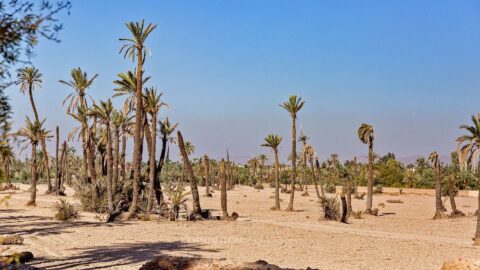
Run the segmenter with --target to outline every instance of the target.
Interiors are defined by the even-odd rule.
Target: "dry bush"
[[[392,203],[405,203],[401,200],[397,199],[390,199],[385,202]]]
[[[336,220],[336,221],[340,220],[341,216],[341,211],[340,204],[339,200],[335,197],[327,197],[325,196],[320,198],[320,204],[323,209],[324,217],[327,220]]]
[[[354,219],[361,219],[363,218],[362,214],[363,216],[363,212],[361,211],[356,211],[358,212],[353,211],[352,210],[351,215]]]
[[[381,207],[383,207],[384,209],[385,205],[384,203],[380,203],[376,206]]]
[[[379,194],[383,193],[383,185],[376,185],[373,190],[373,194]]]
[[[75,197],[79,199],[83,211],[98,213],[103,213],[106,209],[106,189],[98,186],[98,193],[99,197],[97,202],[93,196],[96,191],[93,185],[88,185],[78,184],[75,188]]]
[[[260,190],[264,189],[264,186],[261,184],[256,184],[254,187],[255,189]]]
[[[78,213],[75,209],[73,205],[68,202],[64,199],[61,199],[57,202],[56,202],[54,206],[56,210],[55,216],[54,216],[56,220],[65,222],[74,219],[78,218]]]
[[[10,236],[0,237],[0,245],[22,245],[24,241],[24,239],[22,236],[16,235],[12,235],[14,236]]]
[[[336,186],[334,184],[328,183],[325,186],[325,192],[330,193],[336,193]]]

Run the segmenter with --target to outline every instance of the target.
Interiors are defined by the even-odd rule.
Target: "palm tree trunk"
[[[292,167],[292,168],[291,190],[289,204],[287,208],[287,211],[292,211],[293,209],[294,195],[295,191],[296,171],[296,118],[292,116]]]
[[[367,191],[366,212],[368,214],[372,213],[373,197],[373,169],[374,154],[373,151],[373,143],[369,143],[368,163],[368,172]]]
[[[318,186],[317,181],[317,176],[315,172],[315,168],[313,162],[313,158],[311,158],[309,159],[312,172],[312,177],[316,193],[318,199],[322,198],[321,197]]]
[[[436,211],[434,217],[434,219],[440,219],[444,217],[443,208],[443,204],[441,198],[441,177],[440,166],[437,161],[437,164],[435,164],[435,176],[436,180],[435,185],[435,192],[436,190],[435,196],[436,194],[435,199]]]
[[[114,137],[113,148],[114,146],[113,153],[113,171],[112,190],[113,194],[116,194],[119,180],[119,163],[120,155],[119,151],[120,137],[120,131],[118,127],[115,127],[114,132]]]
[[[55,184],[55,189],[57,193],[57,195],[60,195],[61,190],[61,186],[62,178],[66,177],[65,176],[65,170],[64,172],[63,167],[66,151],[66,140],[63,144],[61,153],[58,171],[58,178]],[[57,163],[58,165],[58,162]]]
[[[149,173],[149,184],[147,204],[147,208],[145,216],[145,220],[149,220],[151,210],[153,206],[155,192],[156,158],[156,127],[157,117],[156,113],[152,113],[151,126],[151,149],[149,153],[150,154],[149,161],[150,170]]]
[[[32,163],[31,168],[31,196],[29,202],[26,204],[30,206],[34,206],[36,205],[36,201],[37,177],[38,177],[37,172],[37,163],[36,165],[37,160],[36,151],[36,143],[32,143],[32,147],[31,160]]]
[[[275,205],[274,209],[276,210],[280,210],[280,199],[279,190],[280,186],[279,179],[279,164],[278,149],[276,148],[274,148],[275,162],[275,170],[274,175],[275,173]]]
[[[225,163],[225,162],[222,158],[220,165],[220,182],[221,198],[222,218],[224,219],[228,219],[229,217],[227,209],[227,199],[226,182]]]
[[[210,177],[209,172],[210,174],[210,168],[209,164],[210,162],[207,156],[205,156],[204,164],[204,168],[205,186],[206,186],[205,191],[205,195],[208,196],[210,195],[210,189],[209,191],[210,185]]]
[[[306,144],[304,144],[303,159],[303,172],[304,176],[303,183],[305,194],[308,194],[307,171],[307,157],[306,148]]]
[[[126,152],[127,136],[125,128],[122,132],[122,147],[120,160],[120,168],[121,166],[120,174],[122,183],[122,187],[126,180]]]
[[[322,178],[321,172],[320,165],[318,158],[318,157],[315,158],[316,168],[318,173],[318,177],[320,189],[321,195],[323,198],[325,195],[325,194]]]
[[[165,163],[166,150],[168,141],[168,139],[165,134],[162,139],[162,148],[159,161],[157,167],[155,171],[155,181],[154,185],[155,189],[155,196],[157,200],[158,205],[162,205],[164,203],[164,199],[163,192],[162,193],[160,178],[164,163]]]
[[[59,164],[59,126],[57,126],[56,129],[56,147],[55,160],[56,170],[55,174],[56,184],[54,185],[58,186],[59,180],[60,182],[59,175],[60,171]]]
[[[133,191],[132,202],[130,206],[127,214],[124,218],[128,219],[132,218],[136,213],[139,194],[139,185],[140,183],[141,171],[142,153],[141,148],[143,140],[142,134],[143,112],[143,97],[142,93],[143,85],[142,86],[143,78],[143,48],[139,47],[137,50],[137,64],[136,81],[135,102],[136,106],[135,115],[134,146],[133,161],[133,167],[134,171],[133,180]]]
[[[106,152],[107,174],[107,196],[108,210],[110,213],[114,211],[113,198],[112,186],[113,178],[113,162],[112,147],[112,143],[111,132],[110,123],[107,122],[106,125],[107,138],[106,145]]]
[[[51,181],[50,177],[49,158],[48,153],[46,147],[45,138],[42,138],[41,141],[42,151],[44,155],[44,160],[47,173],[47,193],[50,193],[52,189]],[[35,103],[33,97],[33,87],[31,84],[29,87],[29,97],[33,112],[34,112],[35,119],[38,123],[39,122],[39,118]]]
[[[350,181],[349,183],[347,179],[347,182],[345,186],[346,190],[346,194],[347,208],[347,216],[348,218],[351,214],[353,210],[352,207],[352,201],[351,190],[351,186]]]
[[[184,162],[187,175],[190,181],[191,190],[193,199],[193,214],[197,215],[201,215],[201,209],[199,196],[197,184],[188,156],[185,149],[184,142],[182,135],[180,131],[177,131],[178,142],[181,154]]]
[[[477,179],[478,192],[477,203],[478,203],[477,208],[477,219],[476,230],[474,240],[474,245],[479,246],[480,244],[480,175]],[[478,168],[480,168],[479,166]]]
[[[93,194],[95,203],[96,202],[98,202],[99,197],[97,181],[96,175],[95,162],[95,156],[94,145],[90,138],[88,138],[87,140],[86,138],[87,161],[88,169],[92,185],[94,190]]]

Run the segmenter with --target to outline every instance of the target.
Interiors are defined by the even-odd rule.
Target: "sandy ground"
[[[214,258],[224,258],[235,261],[253,261],[261,259],[283,267],[301,268],[312,267],[322,269],[439,269],[444,261],[455,258],[480,258],[480,248],[471,245],[477,219],[471,217],[455,219],[431,220],[434,213],[434,197],[423,195],[374,195],[374,205],[385,203],[385,208],[380,207],[380,217],[366,216],[362,219],[350,219],[348,224],[319,220],[320,214],[312,188],[309,197],[300,197],[300,191],[296,193],[295,212],[271,211],[273,190],[269,188],[260,191],[247,187],[238,187],[228,193],[229,210],[240,214],[239,220],[234,222],[218,221],[187,222],[151,221],[134,221],[106,224],[98,221],[94,214],[82,212],[79,220],[69,223],[63,223],[53,220],[53,204],[58,198],[44,194],[45,186],[39,187],[36,207],[25,207],[29,194],[25,185],[21,185],[22,190],[14,192],[8,206],[0,206],[0,234],[20,234],[26,239],[23,246],[10,246],[7,252],[31,250],[38,259],[32,264],[52,269],[137,269],[145,262],[161,254],[168,254]],[[476,198],[457,198],[457,206],[466,213],[476,211]],[[216,192],[212,198],[201,197],[202,208],[214,209],[218,214],[220,193]],[[364,209],[365,200],[354,200],[354,209]],[[79,206],[78,201],[72,197],[74,191],[67,189],[68,200]],[[281,194],[283,209],[287,204],[289,194]],[[403,204],[386,203],[386,199],[402,199]]]

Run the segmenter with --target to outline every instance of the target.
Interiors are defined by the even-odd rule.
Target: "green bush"
[[[60,199],[59,201],[55,203],[55,207],[56,211],[55,215],[55,219],[61,221],[65,222],[74,219],[78,218],[78,213],[72,205],[64,199]]]

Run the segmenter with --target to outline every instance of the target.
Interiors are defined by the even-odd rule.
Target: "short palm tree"
[[[36,87],[40,87],[43,82],[42,75],[38,69],[32,66],[21,69],[18,75],[18,80],[17,84],[20,85],[20,92],[23,94],[28,93],[28,94],[33,112],[34,113],[35,121],[40,122],[39,117],[37,109],[34,100],[33,96],[33,92]],[[43,159],[46,170],[47,178],[47,193],[51,192],[52,188],[50,177],[50,169],[49,165],[50,163],[45,140],[40,141],[44,155],[43,154],[44,159]]]
[[[160,126],[160,131],[162,143],[162,147],[159,161],[157,165],[156,171],[157,171],[155,178],[155,194],[158,204],[161,205],[164,201],[163,194],[161,190],[160,177],[164,163],[165,163],[166,152],[168,145],[167,145],[169,141],[173,141],[171,134],[174,132],[178,125],[178,123],[172,124],[167,117],[162,121],[159,122]]]
[[[478,197],[478,209],[480,209],[480,147],[480,113],[472,116],[472,126],[466,125],[461,125],[459,129],[466,131],[467,134],[457,138],[459,158],[461,164],[464,169],[468,169],[469,165],[472,170],[477,170],[477,179],[479,192]],[[474,240],[474,245],[480,245],[480,210],[477,216],[477,222],[475,235]]]
[[[366,213],[371,214],[372,212],[373,198],[374,170],[373,166],[374,158],[373,144],[375,139],[375,136],[373,126],[363,123],[358,130],[358,136],[361,142],[368,145],[369,150],[368,153],[368,165],[367,188],[367,192]]]
[[[121,47],[120,52],[124,54],[124,58],[130,58],[133,62],[137,60],[135,93],[135,121],[134,140],[133,166],[134,170],[133,183],[133,194],[132,201],[128,213],[125,217],[128,219],[134,216],[136,212],[139,194],[139,188],[141,172],[142,153],[141,148],[143,140],[142,135],[142,125],[139,123],[143,123],[143,102],[142,98],[143,80],[143,67],[148,49],[145,45],[146,40],[148,37],[157,26],[150,24],[146,25],[142,19],[142,22],[130,22],[125,24],[133,37],[119,39],[126,43]]]
[[[68,81],[62,80],[58,81],[63,84],[68,86],[75,91],[69,94],[68,94],[63,102],[64,106],[68,101],[67,109],[67,113],[71,113],[76,110],[79,106],[83,106],[88,107],[87,98],[92,100],[91,96],[87,94],[87,89],[91,87],[94,81],[98,76],[96,73],[93,77],[89,78],[86,72],[82,71],[82,69],[78,67],[71,70],[71,79]]]
[[[22,147],[22,151],[30,145],[32,150],[31,155],[31,160],[32,164],[31,171],[31,196],[30,200],[27,205],[35,206],[36,196],[36,187],[38,178],[37,169],[37,151],[36,151],[38,143],[43,140],[47,140],[51,138],[50,131],[46,130],[43,126],[45,120],[41,121],[42,122],[36,121],[32,122],[27,116],[24,127],[18,131],[17,136],[22,137],[21,143],[22,142],[26,144]]]
[[[275,203],[274,210],[280,210],[280,205],[279,190],[280,186],[279,179],[279,165],[278,148],[282,140],[282,137],[278,135],[274,134],[270,134],[264,139],[265,143],[260,146],[265,147],[269,147],[273,150],[275,158],[275,173],[274,171],[275,179]]]
[[[105,102],[101,100],[99,104],[95,104],[89,109],[88,115],[95,116],[101,121],[105,128],[105,140],[106,150],[107,172],[107,204],[109,212],[113,212],[114,208],[113,203],[113,193],[112,189],[113,175],[113,158],[112,149],[111,126],[111,121],[112,113],[114,109],[110,99]]]
[[[435,202],[436,210],[434,217],[434,219],[440,219],[444,217],[442,200],[441,199],[441,167],[438,153],[435,151],[430,154],[428,159],[431,163],[434,168],[435,176],[435,182],[436,198]]]
[[[292,211],[293,207],[295,188],[295,183],[297,175],[297,166],[296,161],[297,163],[296,142],[297,141],[296,134],[296,124],[297,114],[303,107],[305,103],[301,98],[295,95],[291,95],[289,100],[279,105],[283,108],[289,113],[292,119],[292,149],[291,154],[292,160],[291,158],[292,164],[292,173],[291,188],[290,199],[289,204],[286,211]]]

